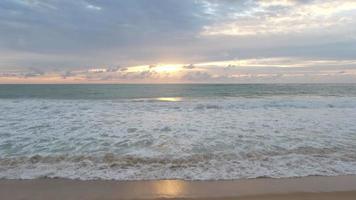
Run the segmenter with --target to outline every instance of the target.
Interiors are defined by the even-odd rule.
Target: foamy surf
[[[244,155],[229,154],[180,156],[180,158],[158,157],[154,158],[129,156],[118,156],[110,153],[102,156],[70,156],[66,155],[52,156],[38,156],[15,158],[6,158],[0,160],[0,174],[1,178],[14,179],[59,178],[77,179],[86,180],[146,180],[169,179],[198,180],[224,180],[254,178],[266,177],[277,178],[287,177],[316,176],[316,175],[323,176],[344,175],[356,173],[355,167],[356,163],[351,155],[347,158],[336,160],[327,157],[325,152],[332,151],[328,149],[324,150],[310,150],[315,152],[308,156],[304,154],[309,150],[302,150],[298,149],[293,153],[289,152],[282,155],[270,155],[257,153]]]
[[[51,178],[132,180],[164,179],[209,180],[236,179],[264,177],[294,177],[316,175],[326,176],[352,174],[356,174],[356,97],[347,95],[264,95],[256,97],[214,96],[195,97],[191,96],[157,97],[98,99],[18,98],[0,98],[0,178],[18,179]]]

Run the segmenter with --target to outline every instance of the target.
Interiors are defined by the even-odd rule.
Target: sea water
[[[166,85],[0,85],[0,178],[16,179],[53,178],[134,180],[165,179],[206,180],[256,178],[261,177],[295,177],[315,175],[328,176],[337,175],[356,174],[356,85],[348,84],[264,84],[218,85],[168,84]]]

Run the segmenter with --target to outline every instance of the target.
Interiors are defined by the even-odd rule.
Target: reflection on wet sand
[[[187,189],[186,185],[187,183],[183,181],[175,180],[164,180],[160,181],[154,182],[153,187],[154,192],[159,196],[162,197],[169,197],[171,198],[176,197],[183,196],[183,193],[185,193]]]

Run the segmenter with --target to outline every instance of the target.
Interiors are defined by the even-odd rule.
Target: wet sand
[[[356,200],[356,176],[338,176],[334,177],[315,177],[293,178],[275,179],[265,178],[244,180],[222,181],[189,181],[171,180],[149,181],[87,181],[60,179],[15,180],[0,180],[0,199],[9,200],[23,200],[27,199],[46,200],[104,200],[127,199],[161,199],[165,198],[182,199],[216,199],[227,200],[231,199],[252,200],[262,199],[264,200],[281,199],[330,200],[338,199],[345,200]]]

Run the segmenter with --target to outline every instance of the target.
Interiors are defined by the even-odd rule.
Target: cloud
[[[306,32],[315,31],[330,31],[329,28],[346,28],[355,24],[354,20],[356,8],[356,2],[352,1],[317,1],[301,3],[301,1],[283,0],[281,1],[256,1],[255,4],[245,11],[245,14],[237,14],[227,15],[223,22],[220,21],[215,24],[206,26],[204,28],[203,35],[227,35],[248,36],[274,34],[301,33],[305,34]]]
[[[147,81],[180,81],[184,73],[192,72],[186,79],[201,79],[205,76],[212,81],[234,80],[249,76],[263,79],[255,73],[266,74],[258,68],[274,67],[279,77],[290,77],[279,67],[284,66],[291,69],[297,65],[317,70],[322,68],[343,71],[346,67],[346,75],[355,65],[349,61],[356,59],[356,1],[316,0],[243,0],[239,1],[225,0],[134,0],[126,1],[104,0],[54,0],[48,1],[30,0],[1,0],[0,5],[0,73],[9,75],[20,74],[35,74],[34,68],[44,72],[33,78],[52,76],[66,77],[70,80],[75,78],[81,81],[89,76],[91,80],[130,81],[130,79],[137,81],[141,78]],[[164,73],[153,73],[159,63],[181,63],[179,77],[164,69]],[[132,72],[132,66],[147,66],[153,63],[152,67],[148,67],[147,72]],[[245,74],[235,74],[234,69],[249,66],[251,71]],[[99,69],[104,68],[108,71],[98,74],[88,73],[88,69]],[[224,65],[206,67],[207,62],[213,65],[225,61]],[[327,61],[318,64],[314,61]],[[66,72],[70,72],[67,77]]]
[[[191,72],[186,74],[181,78],[184,80],[195,82],[199,82],[203,81],[204,82],[208,81],[212,79],[212,75],[208,74],[210,73],[204,72],[199,71],[197,72]]]
[[[296,0],[260,0],[259,2],[260,6],[264,7],[279,6],[288,6],[286,7],[294,6],[298,3],[300,2]]]
[[[18,81],[18,79],[24,78],[28,81],[47,82],[45,81],[71,82],[92,82],[115,83],[244,83],[269,83],[292,82],[356,82],[356,60],[316,60],[300,58],[277,57],[275,58],[263,58],[207,62],[190,64],[162,65],[163,64],[120,67],[111,67],[93,68],[86,70],[74,70],[70,71],[66,70],[61,71],[45,72],[37,68],[33,68],[24,71],[18,70],[0,73],[0,82],[9,81],[9,80]]]
[[[86,7],[89,9],[94,10],[96,10],[99,11],[103,9],[101,7],[90,4],[89,3]]]
[[[187,65],[183,66],[184,69],[194,69],[196,67],[192,64]]]

